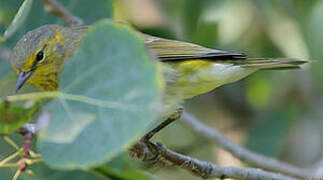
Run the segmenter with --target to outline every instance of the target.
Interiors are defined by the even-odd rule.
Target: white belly
[[[244,68],[236,66],[229,64],[213,64],[212,66],[206,69],[194,71],[188,75],[183,79],[178,79],[178,83],[174,84],[175,88],[182,93],[185,99],[193,97],[200,94],[206,93],[222,85],[237,81],[243,78],[256,71],[256,69]]]
[[[197,87],[195,88],[202,87],[206,87],[211,88],[208,90],[212,90],[222,85],[237,81],[243,78],[256,71],[258,69],[244,68],[243,68],[239,66],[235,66],[231,64],[213,64],[212,67],[206,70],[202,71],[197,71],[195,75],[192,75],[192,77],[191,82]]]
[[[185,72],[179,72],[178,69],[175,70],[176,67],[172,66],[164,66],[166,72],[167,80],[166,91],[165,89],[164,99],[165,109],[172,109],[177,106],[185,99],[191,98],[198,95],[209,92],[218,87],[222,85],[237,81],[258,70],[256,69],[247,68],[243,68],[229,64],[219,64],[215,63],[206,69],[198,69],[189,73]]]

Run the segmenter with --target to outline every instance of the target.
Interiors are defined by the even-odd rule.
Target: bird
[[[166,110],[164,111],[165,117],[170,115],[182,104],[185,99],[189,99],[195,96],[209,92],[220,86],[237,81],[259,70],[267,70],[296,69],[301,67],[301,65],[310,62],[307,60],[292,58],[249,58],[245,53],[219,50],[209,48],[187,42],[162,38],[146,34],[136,31],[151,53],[156,57],[158,66],[161,67],[165,83],[165,89],[163,94],[162,103]],[[13,54],[10,60],[13,69],[18,75],[16,90],[17,92],[26,82],[46,91],[54,91],[59,89],[58,75],[62,70],[65,63],[74,53],[81,43],[83,38],[87,33],[90,26],[82,26],[68,27],[52,24],[48,24],[37,28],[28,32],[19,40],[13,49]]]

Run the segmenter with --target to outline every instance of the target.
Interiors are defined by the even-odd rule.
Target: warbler
[[[237,81],[259,70],[268,69],[283,69],[300,68],[300,65],[309,62],[305,60],[290,58],[279,58],[275,59],[269,58],[249,58],[243,53],[218,50],[204,47],[191,43],[166,39],[144,34],[138,32],[145,44],[158,59],[158,64],[161,68],[166,82],[163,103],[169,114],[184,100],[210,91],[222,85]],[[66,27],[58,25],[45,25],[26,33],[13,49],[13,54],[10,61],[14,71],[18,74],[18,78],[16,86],[16,92],[27,82],[41,89],[48,91],[58,90],[58,75],[62,69],[64,64],[73,54],[80,44],[83,37],[88,33],[89,26],[71,27]]]

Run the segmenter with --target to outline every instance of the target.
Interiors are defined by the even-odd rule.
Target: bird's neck
[[[70,28],[67,30],[62,32],[62,33],[65,38],[65,51],[67,55],[65,59],[64,57],[64,61],[65,61],[71,57],[74,53],[75,51],[79,46],[80,45],[83,38],[87,33],[88,31],[88,27],[86,26],[81,26],[79,27],[74,27]]]

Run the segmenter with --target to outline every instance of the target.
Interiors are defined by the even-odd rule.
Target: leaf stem
[[[8,162],[9,162],[15,158],[19,155],[19,152],[18,151],[13,154],[9,156],[1,161],[0,162],[0,167],[1,167],[7,163]]]
[[[98,99],[80,95],[70,94],[64,93],[57,91],[51,91],[49,92],[38,92],[22,94],[9,96],[3,97],[0,98],[0,100],[5,101],[13,102],[17,102],[31,100],[52,99],[58,98],[72,101],[76,101],[85,103],[105,108],[122,109],[127,109],[125,105],[115,102],[110,102]]]
[[[1,168],[4,167],[18,167],[19,165],[19,163],[17,162],[15,163],[8,163],[0,166]]]
[[[32,165],[37,163],[45,161],[41,158],[37,158],[39,159],[26,159],[26,164],[28,165]]]
[[[18,180],[19,176],[20,176],[22,171],[21,170],[17,170],[12,179],[13,180]]]
[[[30,152],[30,157],[35,158],[41,158],[41,155],[32,151],[31,149],[30,151],[29,154]]]
[[[17,152],[21,155],[23,155],[23,152],[22,151],[16,143],[11,139],[7,136],[5,136],[3,137],[5,141],[15,149],[16,149]]]

